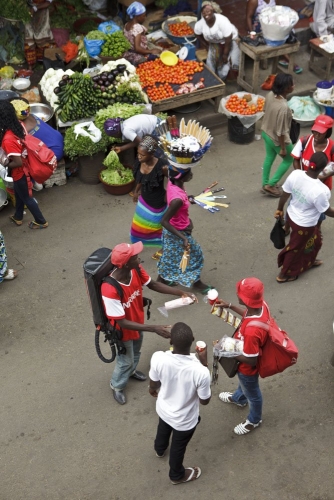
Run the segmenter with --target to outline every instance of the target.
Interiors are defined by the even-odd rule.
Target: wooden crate
[[[165,111],[209,99],[214,99],[214,104],[215,112],[218,112],[218,109],[220,101],[226,94],[226,87],[223,81],[204,64],[204,71],[195,74],[191,83],[197,83],[200,78],[204,78],[205,88],[197,90],[191,93],[175,96],[152,103],[152,113],[154,114],[163,111]],[[176,90],[180,86],[172,85]]]

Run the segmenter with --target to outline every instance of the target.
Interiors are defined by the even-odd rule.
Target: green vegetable
[[[92,30],[94,31],[90,31],[86,36],[87,39],[90,40],[102,40],[106,39],[106,35],[101,31],[97,30]]]
[[[95,143],[88,137],[85,137],[80,135],[76,136],[74,132],[74,125],[67,129],[65,133],[64,146],[64,150],[67,156],[72,160],[79,156],[91,156],[99,152],[107,150],[107,146],[108,140],[103,136],[99,142]]]
[[[120,162],[117,154],[112,150],[105,159],[102,163],[108,168],[101,172],[101,176],[102,180],[108,184],[112,184],[117,185],[126,184],[134,179],[132,170],[123,166]]]
[[[105,40],[106,40],[102,48],[100,56],[111,57],[116,59],[121,57],[125,52],[131,48],[131,44],[124,35],[122,31],[117,31],[113,33],[106,35]]]
[[[10,1],[6,0],[0,0],[0,12],[2,17],[13,20],[17,20],[22,21],[26,23],[31,21],[32,18],[29,10],[28,5],[26,0],[15,0]]]

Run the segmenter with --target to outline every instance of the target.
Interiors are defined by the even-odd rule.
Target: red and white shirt
[[[126,318],[128,320],[143,324],[144,322],[144,318],[143,297],[142,288],[150,283],[151,278],[143,268],[142,266],[139,266],[141,271],[140,274],[134,269],[131,270],[131,276],[130,281],[127,285],[117,280],[123,291],[123,298],[121,299],[115,287],[107,283],[103,283],[101,287],[101,293],[106,314],[109,319],[115,321]],[[135,340],[139,338],[139,331],[133,330],[123,329],[122,341]],[[113,272],[109,275],[114,278]]]
[[[260,315],[248,316],[244,316],[239,328],[234,337],[244,342],[244,346],[243,355],[246,357],[258,357],[261,353],[261,349],[267,339],[267,331],[257,326],[246,326],[251,321],[260,321],[264,323],[269,323],[270,315],[268,305],[264,302]],[[251,376],[257,374],[258,370],[257,366],[252,366],[246,363],[240,363],[238,369],[242,374]]]
[[[309,167],[309,162],[312,155],[316,152],[314,146],[314,138],[313,134],[308,137],[300,138],[294,147],[291,153],[291,156],[296,159],[300,160],[301,170],[307,171]],[[329,162],[334,161],[334,153],[333,155],[334,147],[334,142],[330,137],[327,141],[327,145],[323,151],[326,155]],[[329,177],[322,182],[331,190],[332,188],[332,177]],[[303,150],[303,142],[306,142],[305,146]]]
[[[22,162],[26,161],[23,156],[27,157],[27,153],[19,137],[18,137],[9,129],[5,134],[1,145],[8,157],[18,156],[22,157]],[[15,182],[16,181],[22,178],[24,174],[23,166],[11,169],[10,174]]]

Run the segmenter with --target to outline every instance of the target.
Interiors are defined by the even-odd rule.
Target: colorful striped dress
[[[141,184],[141,194],[138,200],[131,227],[130,236],[132,244],[138,241],[143,241],[144,246],[149,247],[160,247],[162,244],[162,231],[161,220],[167,209],[166,198],[166,194],[164,186],[164,178],[163,167],[169,163],[164,158],[160,158],[150,173],[146,174],[141,173],[140,168],[140,163],[136,161],[134,171],[134,175],[137,184]]]

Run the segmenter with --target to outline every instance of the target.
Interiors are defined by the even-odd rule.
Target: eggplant
[[[105,86],[105,87],[109,87],[111,84],[112,83],[108,80],[107,80],[104,82]]]
[[[99,79],[97,83],[101,86],[102,85],[104,85],[104,81],[100,79]]]
[[[126,68],[126,65],[124,64],[118,64],[116,67],[119,72],[123,72]]]
[[[62,80],[68,80],[69,79],[69,75],[65,74],[62,76]]]
[[[71,85],[74,83],[72,78],[69,78],[67,81],[68,84]]]
[[[101,76],[101,80],[106,81],[108,77],[107,76],[107,75],[102,74]]]
[[[106,87],[104,86],[100,86],[100,88],[101,92],[105,92],[106,91]]]
[[[58,85],[60,86],[58,87],[62,87],[66,85],[67,83],[67,81],[63,80],[61,80]]]
[[[109,73],[108,76],[108,80],[111,82],[113,82],[115,77],[114,76],[112,73]]]
[[[59,94],[60,90],[61,92],[61,89],[59,86],[54,88],[54,92],[56,95]]]
[[[115,76],[117,76],[119,73],[120,72],[116,69],[112,70],[111,69],[111,73]]]
[[[100,78],[100,75],[97,75],[92,78],[93,82],[97,82]]]
[[[99,89],[99,86],[97,82],[94,82],[93,87],[95,89]]]

